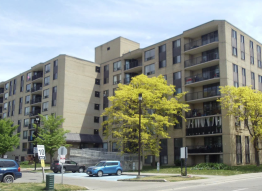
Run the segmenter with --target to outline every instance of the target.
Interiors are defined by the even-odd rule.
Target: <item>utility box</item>
[[[46,190],[50,191],[53,190],[54,190],[54,175],[51,175],[47,174],[46,177]]]

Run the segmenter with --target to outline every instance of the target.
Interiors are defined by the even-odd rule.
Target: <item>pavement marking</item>
[[[247,190],[249,188],[241,188],[243,189],[231,190],[234,191],[238,191]]]

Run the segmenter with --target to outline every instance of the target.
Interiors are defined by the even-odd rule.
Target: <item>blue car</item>
[[[22,177],[22,173],[20,171],[20,167],[18,163],[14,160],[8,159],[0,159],[0,182],[9,183],[13,183],[14,180]]]
[[[105,174],[109,174],[107,175],[115,174],[119,176],[120,176],[123,170],[120,161],[101,161],[94,166],[88,167],[86,173],[90,176],[98,175],[96,176],[101,177]]]

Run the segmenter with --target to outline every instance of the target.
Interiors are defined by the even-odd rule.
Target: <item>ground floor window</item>
[[[238,164],[242,164],[242,151],[241,140],[241,136],[237,135],[236,136],[236,163]]]
[[[245,154],[246,164],[250,164],[250,157],[249,142],[249,138],[247,135],[245,138]]]
[[[181,138],[175,138],[174,141],[174,164],[178,164],[179,162],[177,161],[180,161],[180,148],[183,147],[183,139]]]
[[[161,145],[160,158],[160,162],[161,166],[163,164],[168,164],[167,148],[167,139],[161,139],[161,141],[160,139],[161,143],[160,147]]]
[[[106,150],[108,150],[108,143],[103,143],[103,148]]]
[[[145,164],[152,164],[153,163],[153,159],[154,155],[147,155],[147,157],[145,159]]]

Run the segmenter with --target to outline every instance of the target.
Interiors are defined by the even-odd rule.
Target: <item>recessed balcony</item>
[[[205,154],[204,155],[208,153],[209,154],[221,154],[223,151],[222,145],[220,144],[215,144],[211,145],[202,145],[192,146],[188,146],[188,155],[201,155]]]
[[[37,93],[38,91],[42,91],[42,86],[35,86],[37,87],[33,87],[31,90],[32,93]]]
[[[191,76],[185,78],[185,86],[188,87],[192,87],[201,86],[218,82],[220,81],[220,73],[218,69],[216,70],[207,72],[201,73],[203,74],[198,74]]]
[[[41,114],[41,109],[39,110],[37,110],[30,112],[30,117],[33,117],[38,115]]]
[[[0,98],[0,104],[4,103],[3,102],[3,98]]]
[[[35,72],[35,73],[32,77],[32,81],[37,82],[37,81],[42,82],[43,74],[42,70],[41,72]]]
[[[142,71],[142,60],[138,59],[140,60],[136,59],[132,59],[130,60],[126,60],[125,62],[124,71],[127,72],[125,71],[132,72],[138,72]]]
[[[2,113],[2,107],[0,107],[0,113]]]
[[[215,91],[210,90],[212,91],[204,91],[189,93],[186,94],[185,99],[188,103],[190,103],[199,102],[197,103],[211,101],[215,100],[221,96],[220,92],[216,90],[217,91],[213,90]]]
[[[0,95],[3,94],[4,94],[4,88],[0,88]]]
[[[218,52],[216,53],[211,53],[204,56],[202,56],[194,58],[187,60],[184,62],[184,66],[185,70],[197,70],[208,67],[214,66],[219,64],[219,59]]]
[[[35,104],[39,103],[37,104],[41,104],[42,98],[41,97],[37,97],[33,99],[30,101],[31,106],[32,105]]]
[[[203,40],[204,39],[201,39],[194,41],[188,43],[184,45],[184,50],[185,52],[183,53],[188,54],[195,54],[206,51],[211,49],[219,47],[218,46],[218,37],[215,37],[215,38]]]
[[[209,116],[221,115],[221,107],[211,107],[213,108],[202,110],[204,109],[193,109],[190,111],[186,113],[186,118],[199,118]]]

